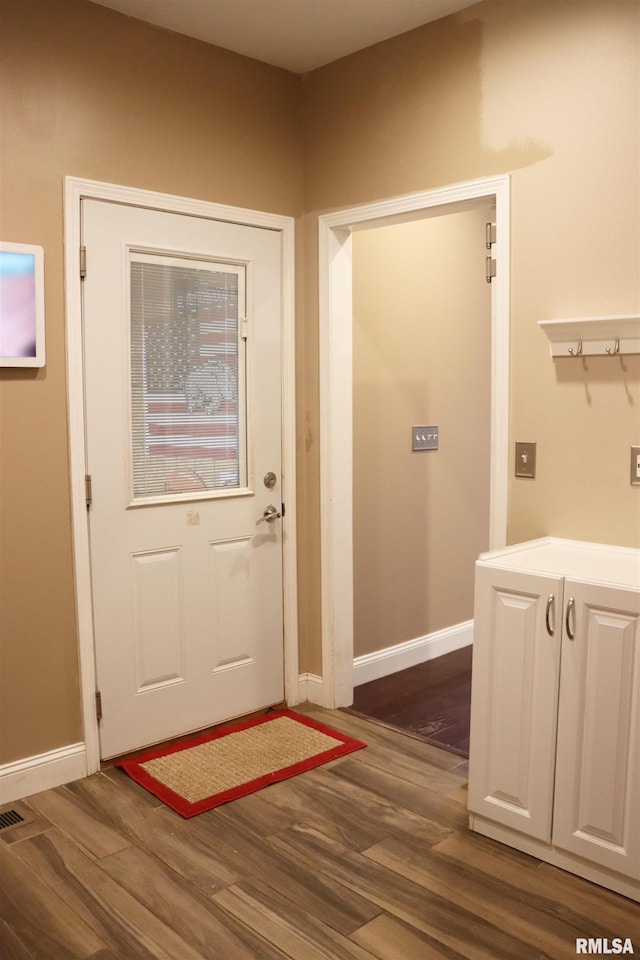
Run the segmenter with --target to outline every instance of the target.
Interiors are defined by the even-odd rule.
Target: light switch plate
[[[630,481],[632,485],[640,485],[640,446],[631,446],[631,458]]]
[[[432,425],[428,426],[416,425],[412,426],[412,451],[429,450],[437,450],[439,439],[439,427]]]
[[[536,468],[536,442],[516,442],[515,465],[515,477],[535,478]]]

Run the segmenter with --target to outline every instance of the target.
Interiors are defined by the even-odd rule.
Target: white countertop
[[[640,549],[548,537],[515,545],[481,554],[477,562],[484,565],[547,575],[567,576],[576,579],[595,581],[640,590]]]

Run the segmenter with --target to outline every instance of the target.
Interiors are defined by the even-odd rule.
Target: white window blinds
[[[244,342],[241,338],[240,317],[244,315],[245,291],[245,267],[232,264],[211,263],[135,252],[131,256],[131,431],[133,499],[184,497],[246,486],[246,396]]]

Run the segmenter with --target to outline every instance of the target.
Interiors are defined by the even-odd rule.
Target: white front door
[[[89,520],[97,681],[102,703],[101,756],[110,757],[265,707],[283,699],[282,530],[281,511],[281,239],[278,231],[99,200],[82,200],[82,230],[88,269],[83,283],[87,470],[92,480]],[[274,516],[259,523],[268,507]]]

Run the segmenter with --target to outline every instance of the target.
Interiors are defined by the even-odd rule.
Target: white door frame
[[[282,488],[287,513],[283,521],[284,695],[290,706],[298,702],[297,572],[296,560],[295,351],[294,300],[294,218],[89,180],[67,177],[65,181],[65,290],[71,502],[82,713],[88,775],[97,772],[100,764],[100,747],[95,705],[96,677],[90,568],[89,528],[85,496],[86,451],[82,322],[82,292],[79,265],[81,238],[81,199],[95,199],[271,229],[280,232],[282,245]]]
[[[352,231],[449,213],[485,200],[495,201],[497,236],[491,255],[499,261],[497,277],[492,282],[491,311],[492,346],[491,358],[490,550],[506,545],[508,466],[510,327],[510,179],[508,175],[469,182],[346,209],[319,216],[320,435],[322,676],[322,705],[331,708],[351,705],[353,697],[353,675],[352,392]]]

